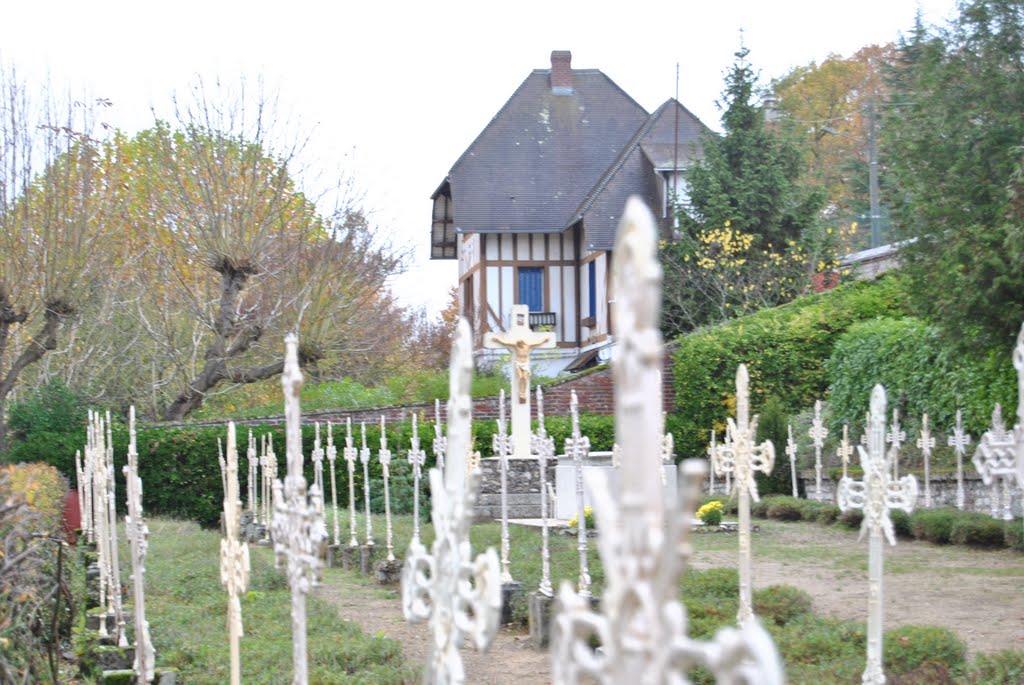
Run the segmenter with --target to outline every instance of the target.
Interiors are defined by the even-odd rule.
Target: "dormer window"
[[[689,205],[689,195],[687,185],[684,177],[685,169],[681,168],[676,171],[670,169],[658,171],[662,181],[662,217],[667,218],[674,215],[679,211],[685,211],[685,207]]]

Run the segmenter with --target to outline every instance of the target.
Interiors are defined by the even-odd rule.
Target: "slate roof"
[[[594,249],[611,249],[615,228],[627,195],[638,192],[649,196],[656,191],[651,159],[663,158],[663,145],[672,145],[674,137],[665,138],[665,118],[674,133],[674,117],[663,115],[671,110],[671,99],[651,115],[601,71],[594,69],[572,69],[572,90],[568,95],[552,92],[550,69],[537,69],[530,74],[457,161],[432,196],[451,193],[454,224],[459,232],[523,232],[558,233],[584,220],[587,243]],[[680,105],[679,146],[681,160],[706,127]]]

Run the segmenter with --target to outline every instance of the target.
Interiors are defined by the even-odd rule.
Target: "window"
[[[685,208],[689,201],[689,196],[684,176],[685,170],[681,168],[675,173],[670,169],[661,172],[663,183],[663,204],[662,209],[664,218],[674,215],[676,211]]]
[[[527,305],[530,312],[544,312],[544,294],[543,267],[518,267],[518,288],[519,292],[518,303]]]
[[[596,260],[588,263],[588,274],[589,316],[593,317],[597,317],[597,309],[596,305],[597,301],[596,294],[596,287],[597,283],[596,274]]]

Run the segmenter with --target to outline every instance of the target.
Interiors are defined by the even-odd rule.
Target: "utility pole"
[[[867,105],[868,115],[868,136],[867,141],[869,172],[869,202],[871,237],[870,247],[875,248],[881,246],[881,231],[880,198],[878,175],[877,137],[877,121],[875,104],[873,100]]]

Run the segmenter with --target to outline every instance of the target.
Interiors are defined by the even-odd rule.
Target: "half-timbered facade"
[[[532,326],[554,330],[558,348],[536,354],[537,371],[546,375],[583,368],[602,358],[601,349],[611,344],[614,328],[609,316],[609,278],[615,229],[629,195],[640,195],[656,213],[665,231],[672,228],[672,204],[682,190],[678,180],[688,161],[699,152],[699,142],[706,129],[696,117],[672,98],[650,114],[598,69],[571,69],[571,53],[557,50],[551,54],[551,68],[533,71],[452,167],[433,195],[431,258],[459,260],[459,295],[463,313],[473,325],[475,349],[479,355],[498,354],[482,348],[483,332],[505,330],[512,304],[528,304]]]

